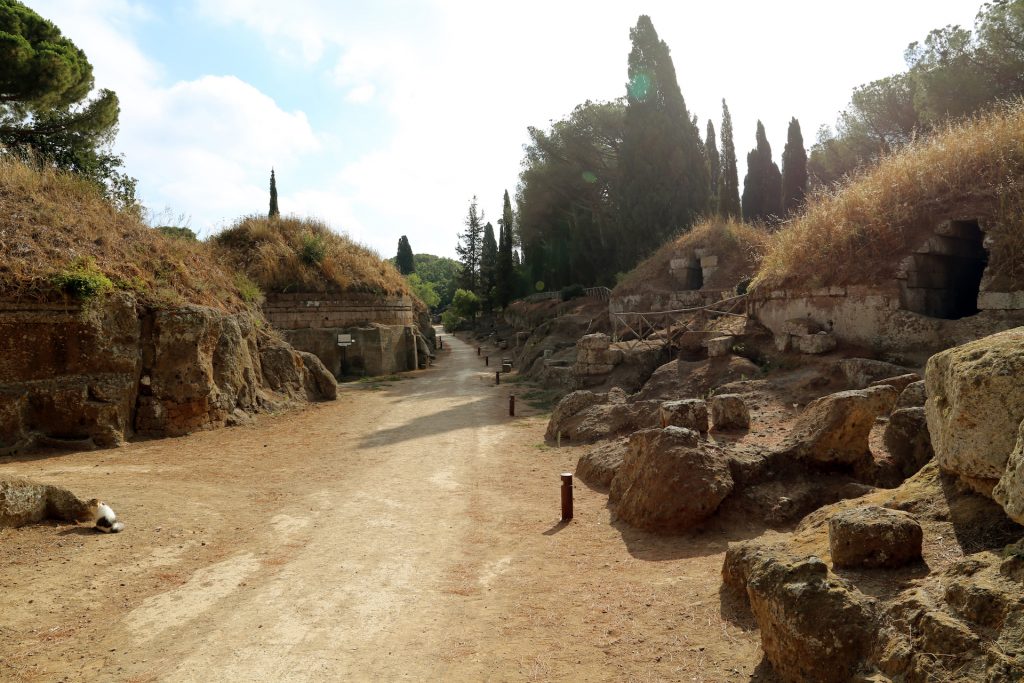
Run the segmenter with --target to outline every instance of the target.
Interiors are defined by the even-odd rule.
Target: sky
[[[719,130],[723,97],[732,113],[742,183],[746,151],[753,147],[757,119],[763,120],[775,159],[779,163],[790,117],[798,117],[808,148],[822,125],[833,125],[855,86],[904,70],[903,49],[935,28],[954,23],[971,27],[979,0],[786,0],[721,0],[699,3],[676,0],[521,0],[501,4],[484,0],[126,0],[27,0],[26,4],[51,21],[84,50],[93,65],[97,87],[115,89],[122,105],[115,151],[124,155],[126,172],[139,179],[138,193],[154,224],[187,225],[204,237],[223,229],[243,215],[267,213],[270,169],[275,168],[281,213],[315,217],[389,258],[394,255],[400,235],[407,235],[415,252],[452,256],[472,197],[493,223],[501,216],[503,191],[515,195],[528,126],[546,127],[586,100],[610,100],[624,95],[630,30],[640,14],[648,14],[671,51],[682,93],[703,130],[709,117]]]

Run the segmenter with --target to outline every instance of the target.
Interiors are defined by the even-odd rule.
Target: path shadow
[[[571,520],[567,521],[560,521],[555,524],[547,530],[541,534],[547,536],[552,536],[556,534],[571,524]]]
[[[417,417],[401,425],[377,431],[362,438],[356,448],[363,449],[395,445],[409,440],[449,432],[508,422],[507,405],[494,397],[484,397],[434,413]]]

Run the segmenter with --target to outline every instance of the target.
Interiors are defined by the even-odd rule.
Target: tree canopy
[[[972,114],[998,101],[1007,101],[1024,93],[1024,0],[994,0],[983,5],[976,18],[973,32],[956,25],[932,30],[923,41],[911,43],[904,54],[907,71],[864,84],[854,90],[849,104],[839,116],[834,130],[827,127],[820,131],[809,158],[809,173],[817,184],[834,183],[855,169],[894,151],[918,135],[929,135],[946,121]]]
[[[633,238],[623,245],[636,261],[677,231],[687,229],[707,207],[710,194],[710,182],[699,131],[687,108],[676,78],[676,71],[667,44],[660,39],[649,17],[642,14],[630,33],[632,48],[628,58],[628,82],[626,86],[626,107],[620,156],[619,207],[623,223]]]
[[[100,90],[90,99],[94,84],[93,70],[84,53],[53,24],[17,0],[0,0],[0,143],[8,152],[26,159],[34,159],[80,174],[100,186],[109,197],[124,206],[134,206],[136,181],[121,172],[122,158],[108,151],[115,135],[119,112],[119,101],[113,90]]]
[[[807,156],[798,120],[794,116],[789,123],[787,134],[787,140],[782,157],[782,210],[784,214],[792,212],[802,204],[807,188],[808,175],[807,170]]]
[[[401,274],[406,275],[413,273],[416,269],[415,258],[409,241],[406,235],[402,235],[398,241],[397,252],[395,262],[396,266]]]
[[[771,151],[762,122],[758,120],[756,132],[756,147],[747,154],[747,173],[745,177],[742,204],[743,219],[748,222],[759,221],[769,221],[781,216],[781,199],[782,195],[781,174],[778,167],[773,160]]]
[[[720,159],[721,167],[719,179],[718,214],[724,218],[740,218],[741,212],[739,189],[737,158],[735,148],[731,115],[725,100],[722,99],[722,120],[721,133],[722,147]]]

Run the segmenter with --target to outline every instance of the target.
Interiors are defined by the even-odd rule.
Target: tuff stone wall
[[[354,293],[318,293],[296,292],[268,294],[263,310],[268,320],[296,348],[316,355],[334,376],[377,376],[412,370],[425,366],[432,343],[422,339],[424,333],[417,330],[418,319],[412,297]],[[353,342],[350,346],[338,346],[338,334],[350,334]],[[427,334],[433,335],[427,319]]]
[[[981,292],[978,297],[979,314],[955,320],[929,317],[903,309],[901,285],[895,281],[887,285],[867,286],[831,287],[803,290],[790,289],[752,292],[747,300],[747,312],[778,336],[786,332],[786,322],[798,318],[808,318],[834,334],[839,341],[876,350],[903,354],[923,359],[936,352],[992,333],[1021,325],[1024,320],[1024,308],[1013,308],[1013,304],[1024,301],[1024,293]]]
[[[313,328],[345,328],[374,323],[385,325],[414,325],[416,321],[412,298],[408,296],[389,296],[377,294],[351,293],[334,294],[328,293],[273,293],[268,294],[262,309],[268,321],[276,328],[282,330],[291,330]]]
[[[259,328],[258,322],[249,313],[229,314],[196,305],[155,310],[140,306],[130,294],[115,294],[83,307],[74,303],[25,303],[0,301],[0,456],[40,446],[86,449],[115,446],[134,434],[169,436],[244,421],[249,414],[293,400],[335,398],[336,385],[317,358],[302,354]]]

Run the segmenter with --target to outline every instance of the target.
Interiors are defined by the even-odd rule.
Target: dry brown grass
[[[807,288],[836,285],[870,284],[894,276],[900,261],[924,241],[940,220],[984,218],[990,235],[997,238],[990,262],[997,265],[997,285],[1018,289],[1024,280],[1024,238],[1021,228],[1024,211],[1024,103],[1017,102],[975,119],[950,125],[941,133],[914,143],[857,176],[846,186],[812,196],[805,211],[772,237],[753,286],[776,288]]]
[[[211,241],[224,259],[243,271],[265,291],[277,292],[294,291],[354,291],[396,294],[409,292],[406,282],[394,267],[371,249],[333,231],[321,221],[291,217],[270,219],[251,215],[213,237]]]
[[[232,273],[220,267],[204,244],[166,237],[156,230],[147,227],[136,214],[115,210],[92,185],[70,174],[47,169],[39,170],[8,158],[0,157],[0,298],[50,301],[64,296],[54,281],[61,273],[82,264],[107,277],[116,288],[133,291],[143,302],[155,305],[194,303],[226,310],[240,310],[246,307]]]
[[[679,288],[670,274],[670,260],[690,255],[697,248],[706,248],[708,252],[719,256],[719,268],[709,281],[704,282],[704,288],[727,288],[733,286],[744,277],[752,275],[756,270],[766,246],[769,236],[762,228],[735,221],[716,218],[703,221],[684,234],[664,244],[655,253],[632,270],[614,289],[616,295],[626,295],[654,289],[671,290]]]

